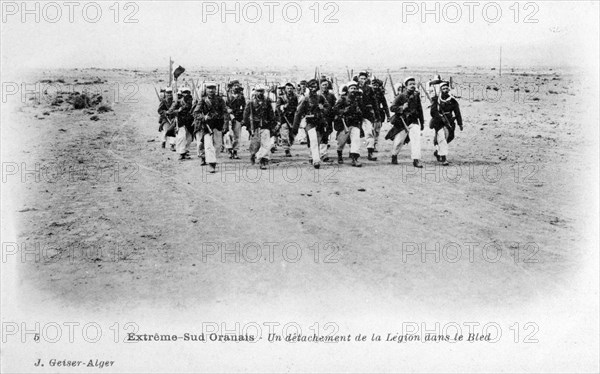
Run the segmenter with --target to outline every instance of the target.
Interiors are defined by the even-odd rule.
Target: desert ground
[[[21,251],[2,262],[19,275],[15,282],[16,308],[33,313],[43,309],[129,316],[134,309],[160,325],[188,313],[200,318],[279,320],[335,321],[348,334],[356,325],[373,326],[392,320],[424,319],[501,320],[506,335],[509,321],[538,322],[541,336],[569,343],[555,327],[578,323],[597,307],[597,286],[582,282],[597,262],[598,113],[596,83],[574,68],[503,69],[501,77],[495,70],[457,66],[438,70],[425,68],[391,69],[395,84],[410,74],[426,81],[436,73],[453,78],[465,125],[450,145],[449,168],[438,165],[433,155],[433,132],[426,127],[422,140],[424,170],[413,169],[409,146],[401,151],[399,166],[390,164],[391,142],[383,139],[390,125],[385,123],[379,140],[378,162],[366,161],[366,149],[362,147],[362,169],[351,167],[345,150],[346,164],[325,163],[318,172],[309,164],[307,146],[295,143],[290,160],[278,148],[267,172],[249,164],[248,134],[243,130],[239,161],[220,154],[217,174],[208,174],[198,158],[178,162],[176,153],[160,148],[155,87],[165,86],[166,74],[163,70],[94,69],[34,71],[19,80],[50,87],[36,97],[9,96],[2,122],[3,192],[3,232]],[[259,82],[263,77],[188,70],[184,78]],[[83,109],[74,109],[68,90],[102,95],[102,100]],[[514,367],[511,358],[489,350],[491,363],[522,370],[533,367],[535,359]],[[303,365],[273,360],[268,368],[294,371],[315,369],[307,359]],[[312,78],[308,72],[285,72],[268,80]],[[589,347],[578,352],[583,359],[598,347],[597,338],[588,337]],[[552,363],[557,371],[573,358],[556,356]],[[583,300],[584,309],[572,310],[568,304]],[[373,361],[383,366],[385,360],[373,349]],[[228,363],[222,370],[243,369],[242,364]],[[313,350],[315,366],[325,353]],[[430,119],[427,100],[423,98],[426,122]],[[597,331],[597,321],[591,321],[589,331]],[[365,367],[349,361],[355,371]],[[558,342],[553,349],[559,353],[564,347]],[[520,355],[528,356],[528,348],[520,348]],[[424,361],[420,369],[434,369]],[[23,258],[24,247],[33,252]],[[387,85],[388,103],[393,96]]]

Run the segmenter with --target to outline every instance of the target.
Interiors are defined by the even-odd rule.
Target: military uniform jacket
[[[363,101],[365,110],[364,113],[364,118],[370,121],[370,122],[374,122],[376,118],[375,117],[376,102],[375,93],[371,87],[366,84],[361,87],[360,88],[362,92]]]
[[[298,97],[294,92],[290,95],[287,94],[278,96],[277,106],[277,110],[280,116],[280,121],[282,124],[287,123],[290,125],[292,125],[294,121],[294,117],[298,106]],[[284,104],[287,107],[283,108]]]
[[[374,90],[375,94],[375,113],[376,121],[381,122],[385,121],[386,116],[389,120],[390,114],[387,101],[385,97],[384,92],[381,88],[377,90]]]
[[[307,130],[316,127],[324,127],[326,124],[326,119],[331,108],[324,96],[320,94],[309,94],[300,102],[295,114],[293,127],[295,132],[297,132],[301,121],[303,117],[306,117]],[[324,109],[319,109],[319,104],[323,105]]]
[[[244,110],[246,106],[245,96],[241,95],[237,98],[233,97],[234,96],[229,97],[227,101],[226,106],[231,109],[234,117],[235,121],[242,122],[243,120]]]
[[[215,95],[212,98],[208,96],[203,97],[196,105],[193,112],[194,118],[196,122],[204,123],[205,124],[212,129],[222,130],[225,122],[225,117],[227,114],[225,102],[221,96]]]
[[[320,93],[324,96],[328,103],[331,109],[335,106],[337,100],[334,94],[329,91],[325,93]],[[335,116],[335,112],[332,110],[330,110],[327,117],[328,122],[332,122]]]
[[[362,122],[365,117],[364,116],[367,109],[364,104],[362,97],[358,93],[354,97],[350,97],[350,95],[345,95],[340,97],[336,103],[334,107],[334,111],[339,117],[343,118],[345,122],[347,127],[355,127],[362,128]]]
[[[272,130],[275,124],[275,118],[271,102],[271,100],[267,97],[261,100],[255,97],[245,106],[243,119],[247,129],[253,132],[258,129],[265,129]]]
[[[187,99],[182,98],[178,100],[173,102],[167,113],[168,116],[177,116],[177,126],[180,128],[185,126],[190,128],[193,122],[192,109],[192,98],[190,97]]]
[[[462,119],[458,102],[450,95],[446,100],[442,100],[441,97],[435,96],[432,99],[432,103],[430,111],[431,117],[430,128],[438,130],[448,125],[442,117],[443,114],[453,131],[455,126],[455,120],[461,128],[462,126]]]
[[[168,97],[170,98],[163,98],[160,103],[158,109],[159,119],[159,123],[163,123],[167,122],[167,113],[169,110],[173,102],[172,97]]]
[[[403,124],[399,117],[400,116],[403,118],[407,126],[410,126],[411,124],[420,122],[422,127],[424,124],[424,119],[422,107],[419,92],[415,90],[412,94],[404,93],[401,94],[396,97],[390,109],[396,114],[391,121],[394,126],[404,129]],[[407,109],[403,111],[402,107],[405,103],[409,103]]]

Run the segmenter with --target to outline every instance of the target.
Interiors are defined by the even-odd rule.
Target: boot
[[[230,149],[229,152],[229,159],[233,159],[233,150]]]
[[[209,173],[215,173],[216,171],[216,163],[210,163],[209,166]]]
[[[180,154],[178,160],[181,161],[182,161],[186,159],[185,154]]]
[[[362,164],[358,161],[359,155],[357,154],[352,154],[352,166],[357,167],[362,167]]]
[[[166,142],[162,142],[161,144],[161,148],[164,148],[162,149],[166,148]]]
[[[372,161],[376,161],[377,159],[377,157],[374,157],[373,154],[373,148],[368,148],[368,160]]]
[[[286,149],[285,152],[285,157],[292,157],[291,153],[289,149]]]
[[[175,144],[171,144],[170,147],[171,151],[175,152],[176,150]]]
[[[267,169],[268,161],[266,158],[261,158],[260,163],[260,168],[261,170],[265,170]]]
[[[329,162],[330,160],[328,156],[326,156],[322,158],[322,161],[325,162]]]
[[[441,163],[441,156],[438,155],[438,151],[436,150],[434,151],[434,155],[439,163],[440,161]]]
[[[315,169],[319,169],[320,167],[320,163],[316,162],[318,163],[314,163],[313,166]]]
[[[443,166],[448,166],[449,164],[449,163],[446,158],[446,156],[439,156],[441,157],[441,161]]]
[[[376,144],[373,149],[374,154],[375,153],[378,153],[378,151],[376,147]]]
[[[338,164],[342,164],[344,163],[342,153],[342,151],[337,151],[338,158],[337,160]]]
[[[398,164],[398,156],[396,155],[392,155],[391,163],[394,164]]]
[[[240,157],[238,155],[236,150],[233,150],[232,153],[232,159],[240,159]]]
[[[207,165],[205,157],[201,157],[201,166]]]
[[[423,166],[421,165],[419,160],[418,159],[414,159],[413,162],[413,166],[416,168],[423,168]]]
[[[250,159],[251,165],[255,165],[256,161],[256,157],[255,155],[251,155]]]

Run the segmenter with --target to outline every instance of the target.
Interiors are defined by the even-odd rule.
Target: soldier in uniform
[[[338,147],[338,163],[343,163],[342,154],[345,145],[350,139],[350,156],[352,160],[352,166],[359,167],[363,165],[357,160],[360,156],[361,134],[361,130],[366,110],[362,98],[358,92],[358,86],[355,81],[351,81],[346,84],[347,94],[340,96],[333,109],[337,116],[336,126],[339,130],[337,135]]]
[[[183,160],[189,157],[189,147],[192,141],[193,124],[192,109],[192,104],[193,100],[191,94],[191,90],[184,86],[178,93],[178,100],[172,103],[167,115],[175,115],[177,124],[176,146],[176,150],[179,155],[179,160]]]
[[[160,126],[158,130],[161,134],[161,147],[164,148],[166,147],[166,142],[168,141],[170,145],[172,151],[175,151],[175,136],[167,136],[167,132],[170,126],[170,120],[167,115],[167,113],[171,106],[173,102],[172,88],[168,87],[161,89],[163,96],[158,107],[159,121]]]
[[[311,154],[312,163],[315,169],[320,168],[321,156],[321,151],[320,142],[326,129],[326,119],[331,108],[324,96],[318,93],[318,89],[319,85],[316,79],[312,79],[307,84],[309,91],[308,95],[299,104],[294,119],[294,134],[297,134],[299,129],[301,120],[305,117],[306,123],[306,133]]]
[[[440,95],[431,98],[432,103],[430,111],[431,116],[430,127],[435,130],[434,144],[436,147],[434,154],[438,162],[445,166],[449,165],[447,160],[448,150],[448,144],[453,140],[456,126],[456,122],[462,132],[463,128],[462,118],[458,102],[455,98],[450,95],[449,82],[443,81],[440,85]]]
[[[247,104],[245,108],[243,120],[250,134],[251,138],[250,150],[251,156],[251,162],[253,165],[258,157],[261,169],[267,169],[269,159],[271,144],[271,130],[275,125],[275,118],[271,102],[269,98],[265,96],[266,87],[260,84],[255,87],[253,98]]]
[[[321,139],[321,153],[323,156],[323,161],[327,162],[329,159],[327,156],[328,145],[330,136],[333,131],[333,124],[335,116],[334,110],[330,110],[325,119],[326,123],[326,127]],[[320,82],[320,93],[327,101],[331,109],[335,106],[336,101],[336,97],[332,91],[332,84],[330,80],[323,78]]]
[[[420,97],[418,90],[416,90],[416,83],[414,77],[409,77],[403,82],[406,88],[405,92],[399,94],[395,99],[391,107],[391,111],[395,113],[391,121],[393,126],[386,136],[386,139],[393,140],[392,157],[392,164],[398,164],[397,158],[400,151],[405,142],[409,141],[411,145],[411,155],[414,167],[419,168],[423,168],[420,163],[421,153],[421,142],[420,135],[424,128],[424,120]]]
[[[298,86],[297,90],[297,94],[299,97],[301,99],[305,97],[307,89],[307,81],[305,80],[301,80]]]
[[[277,108],[281,125],[280,130],[280,134],[285,153],[285,157],[291,157],[291,147],[294,141],[294,137],[293,128],[294,118],[298,105],[298,97],[295,92],[293,83],[285,83],[284,94],[278,97]]]
[[[368,73],[365,71],[361,71],[358,76],[358,80],[359,88],[362,92],[363,102],[365,108],[365,112],[363,114],[363,120],[362,127],[365,137],[368,154],[367,160],[375,161],[378,159],[373,155],[375,147],[375,141],[374,124],[376,120],[375,113],[375,109],[376,103],[375,94],[372,88],[370,87]]]
[[[385,95],[385,91],[383,87],[383,82],[378,79],[373,79],[372,84],[374,95],[374,103],[375,119],[373,131],[374,133],[374,148],[373,152],[377,152],[377,145],[383,121],[389,121],[390,117],[390,113]]]
[[[216,93],[216,83],[207,83],[206,86],[207,95],[199,100],[194,109],[195,131],[201,133],[196,139],[201,139],[203,144],[204,150],[203,164],[208,163],[210,172],[214,174],[217,160],[216,155],[216,151],[220,145],[219,133],[223,130],[225,124],[227,112],[225,102],[221,96]]]
[[[232,92],[228,97],[226,105],[230,118],[230,129],[229,133],[231,137],[231,148],[229,149],[230,159],[239,159],[238,153],[242,123],[243,123],[243,115],[246,103],[243,93],[243,88],[239,85],[232,88]]]

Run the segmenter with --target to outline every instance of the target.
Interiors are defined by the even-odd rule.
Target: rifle
[[[390,81],[390,83],[392,87],[392,91],[395,97],[396,95],[397,97],[397,93],[392,79],[390,72],[389,74],[389,68],[387,72],[388,76],[388,77]]]
[[[442,121],[443,121],[445,125],[446,125],[450,128],[452,128],[452,127],[449,121],[443,112],[440,111],[439,105],[437,106],[438,110],[438,113],[441,114]],[[433,105],[437,105],[437,103],[434,103],[431,98],[429,94],[425,89],[422,84],[423,83],[420,83],[420,87],[424,90],[426,96],[429,100],[432,106]]]

